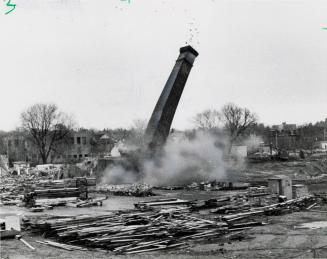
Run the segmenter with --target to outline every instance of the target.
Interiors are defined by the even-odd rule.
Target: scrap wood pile
[[[7,206],[14,205],[19,205],[23,204],[22,199],[23,201],[24,195],[14,194],[13,193],[9,191],[10,192],[4,192],[0,193],[0,204],[3,205],[9,205]]]
[[[42,210],[42,208],[47,208],[53,206],[57,206],[64,205],[72,207],[86,207],[93,206],[102,205],[102,203],[107,197],[88,199],[87,178],[76,178],[75,181],[74,187],[62,188],[51,188],[35,189],[29,192],[25,193],[24,199],[26,206],[32,208],[31,211],[37,212]]]
[[[76,197],[70,197],[66,198],[60,198],[46,199],[42,199],[36,200],[33,206],[28,209],[32,212],[41,212],[47,209],[53,209],[54,206],[63,206],[79,208],[95,206],[102,206],[103,202],[103,201],[107,199],[107,197],[100,197],[84,199],[82,200]]]
[[[249,187],[247,191],[247,195],[250,197],[255,197],[266,196],[271,194],[271,189],[270,191],[269,187],[264,186],[261,186],[257,187]]]
[[[54,237],[65,244],[78,245],[95,248],[101,248],[120,253],[130,254],[146,252],[186,246],[186,241],[193,240],[202,240],[219,238],[228,232],[228,227],[226,223],[201,219],[192,216],[188,213],[182,212],[179,210],[162,211],[158,210],[151,210],[142,212],[135,210],[126,210],[105,215],[91,216],[60,217],[47,219],[31,219],[28,224],[34,232],[44,233],[48,237]]]
[[[220,198],[194,202],[191,204],[190,209],[196,211],[198,210],[209,209],[211,213],[224,214],[228,214],[249,213],[250,216],[252,212],[254,216],[254,214],[276,215],[288,212],[296,211],[305,209],[317,201],[317,197],[313,196],[306,196],[295,199],[290,200],[283,202],[277,202],[277,199],[272,199],[270,196],[269,204],[262,206],[257,206],[249,196],[247,193],[240,193],[235,195],[229,196],[221,196]]]
[[[71,207],[75,207],[80,208],[94,206],[102,206],[103,201],[107,199],[109,197],[99,197],[95,198],[91,198],[84,200],[79,200],[79,199],[74,203],[65,204]]]
[[[231,213],[222,213],[220,209],[217,209],[211,212],[225,214],[220,216],[220,218],[228,223],[239,221],[247,220],[248,218],[255,217],[269,216],[278,215],[289,213],[302,210],[311,209],[312,205],[317,204],[317,199],[313,196],[306,196],[295,199],[289,200],[285,202],[277,203],[265,206],[257,207],[252,207],[249,209],[244,207],[240,207],[239,210],[235,210]]]
[[[0,178],[0,203],[3,205],[19,205],[22,203],[23,197],[24,192],[27,187],[33,184],[37,181],[37,177],[34,175],[19,175],[21,176],[13,175],[7,173],[6,175],[2,175]]]
[[[139,209],[140,210],[146,210],[151,209],[154,207],[164,206],[166,207],[177,206],[181,206],[186,205],[184,206],[189,206],[193,203],[192,202],[188,200],[184,200],[176,198],[169,198],[165,199],[159,199],[155,200],[138,202],[139,203],[134,204],[135,208]],[[178,207],[181,209],[184,209],[180,207]],[[190,209],[188,208],[187,208],[188,210]]]
[[[96,190],[98,192],[115,195],[124,196],[132,196],[141,197],[152,196],[154,195],[152,191],[152,186],[144,183],[137,183],[135,184],[125,184],[117,185],[107,184],[103,184],[97,185]]]
[[[135,210],[126,210],[109,213],[105,215],[97,215],[93,216],[89,215],[58,217],[53,216],[49,218],[45,216],[27,219],[26,225],[34,232],[42,234],[46,237],[50,238],[54,238],[60,242],[68,245],[104,249],[112,251],[118,254],[126,254],[143,253],[147,252],[187,246],[191,241],[206,241],[211,240],[222,243],[230,240],[236,237],[239,239],[246,237],[243,231],[250,228],[267,224],[262,217],[265,216],[279,214],[307,208],[318,201],[312,196],[304,197],[284,202],[261,207],[241,206],[238,209],[219,211],[220,216],[213,219],[201,218],[192,211],[192,202],[178,199],[163,199],[138,203]]]
[[[42,211],[42,206],[54,206],[70,204],[75,207],[81,207],[81,199],[87,201],[83,206],[93,206],[97,204],[102,204],[103,198],[97,199],[90,199],[86,200],[88,197],[88,191],[90,186],[95,186],[95,178],[85,178],[83,177],[71,179],[57,180],[53,180],[38,176],[35,174],[29,174],[13,175],[8,173],[8,174],[0,178],[0,204],[5,205],[14,205],[32,207],[37,207],[31,211]]]
[[[200,210],[218,208],[231,207],[235,207],[249,205],[248,198],[246,193],[238,193],[234,195],[231,195],[221,196],[218,198],[212,198],[208,200],[204,200],[196,201],[192,203],[190,208],[195,211]]]
[[[0,178],[0,200],[3,205],[20,205],[24,197],[24,193],[28,190],[36,186],[42,186],[42,182],[50,182],[49,180],[39,176],[35,174],[29,174],[13,175],[8,173]]]

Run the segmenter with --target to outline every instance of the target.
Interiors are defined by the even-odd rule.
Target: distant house
[[[5,142],[6,150],[7,155],[10,162],[8,163],[15,161],[26,161],[37,160],[38,158],[38,153],[28,140],[26,134],[22,132],[15,132],[5,137],[4,142]]]
[[[48,158],[48,163],[61,163],[69,161],[79,161],[83,159],[88,157],[91,153],[90,133],[86,130],[79,130],[71,133],[70,143],[66,143],[62,144],[56,148],[56,152],[51,152]],[[37,164],[41,162],[40,156],[37,149],[29,139],[27,134],[23,132],[14,132],[6,137],[5,140],[6,152],[10,162],[19,161],[27,161],[33,164]]]
[[[327,141],[317,141],[314,146],[315,148],[327,150]]]
[[[110,152],[113,147],[115,142],[114,143],[113,139],[106,134],[102,135],[98,141],[98,146],[99,144],[102,148],[102,152],[106,153]]]
[[[72,161],[81,160],[90,156],[91,152],[91,143],[90,141],[91,137],[89,132],[85,130],[81,130],[73,133],[71,139],[71,146],[68,148],[67,153],[69,160],[74,160]]]
[[[108,156],[110,156],[110,153],[113,148],[117,143],[114,139],[110,133],[95,133],[97,134],[93,134],[91,139],[90,139],[92,143],[91,144],[91,152],[93,156],[101,157],[102,158]]]
[[[296,124],[288,124],[285,122],[281,123],[283,124],[278,125],[274,125],[273,124],[272,129],[276,130],[280,132],[287,132],[292,135],[292,134],[296,134],[297,126]]]

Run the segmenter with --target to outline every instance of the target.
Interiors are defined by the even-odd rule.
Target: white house
[[[315,143],[315,147],[321,149],[327,150],[327,141],[319,141]]]
[[[243,145],[245,146],[239,146],[233,145],[231,148],[231,154],[240,158],[244,158],[247,157],[247,146]]]

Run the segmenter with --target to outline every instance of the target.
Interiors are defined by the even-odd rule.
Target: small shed
[[[305,196],[309,195],[308,189],[306,185],[300,184],[296,184],[292,186],[293,194],[293,199],[299,198]]]
[[[288,200],[292,199],[292,181],[290,177],[283,175],[277,175],[270,178],[268,178],[268,186],[273,194],[281,195],[286,196],[286,197]]]

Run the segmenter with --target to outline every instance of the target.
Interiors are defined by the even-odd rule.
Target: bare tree
[[[254,112],[253,114],[249,109],[239,107],[232,103],[231,103],[224,105],[221,112],[222,114],[222,118],[224,122],[225,126],[225,128],[228,132],[230,139],[230,147],[234,143],[236,139],[240,136],[252,125],[258,121],[257,116]]]
[[[62,143],[65,142],[69,143],[70,134],[74,124],[72,118],[61,112],[59,112],[57,106],[54,104],[34,104],[25,110],[21,115],[21,122],[24,129],[26,129],[29,134],[31,140],[37,149],[38,153],[39,153],[43,163],[47,163],[48,158],[51,153],[56,153],[58,147],[62,146]]]
[[[193,119],[194,124],[199,128],[201,129],[210,130],[219,128],[221,125],[221,114],[216,110],[211,110],[209,109],[197,114],[196,115]]]

